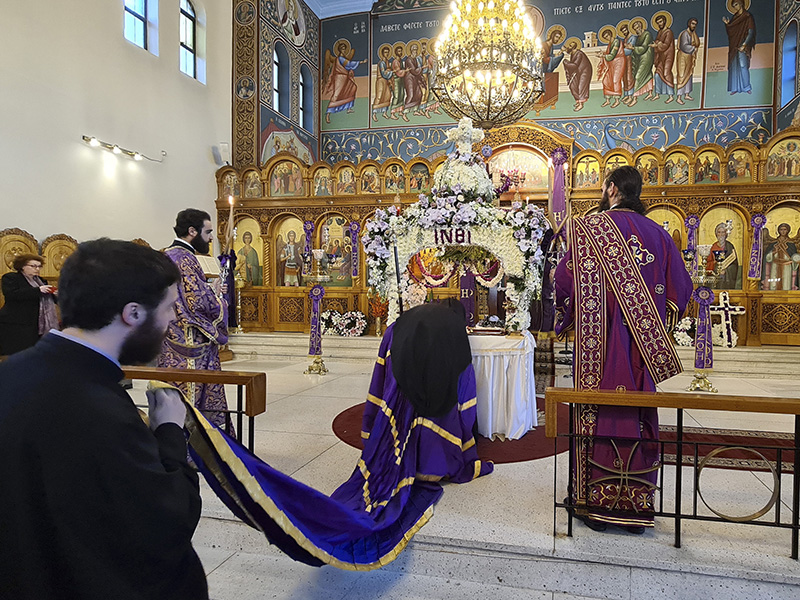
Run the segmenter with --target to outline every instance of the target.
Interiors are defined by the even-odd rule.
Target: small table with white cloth
[[[535,338],[527,331],[523,331],[521,336],[470,335],[469,338],[477,384],[477,426],[480,434],[491,439],[518,439],[537,425],[537,410],[534,365]]]

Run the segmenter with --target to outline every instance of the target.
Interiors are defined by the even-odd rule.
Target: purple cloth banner
[[[566,201],[566,190],[564,166],[567,162],[568,158],[567,152],[562,147],[557,147],[552,151],[551,158],[553,165],[554,174],[552,190],[550,211],[554,218],[554,228],[560,227],[566,217],[567,206]]]
[[[352,246],[351,255],[352,277],[358,277],[359,253],[359,239],[358,235],[360,228],[359,222],[351,221],[350,224],[351,248]]]
[[[713,368],[713,353],[712,326],[710,314],[710,306],[714,301],[714,293],[709,287],[701,286],[694,291],[692,296],[698,305],[698,315],[696,327],[695,344],[695,369],[700,370],[709,370]]]
[[[320,303],[325,293],[324,287],[318,284],[312,287],[309,293],[309,297],[312,303],[311,314],[311,328],[310,335],[309,356],[317,356],[322,354],[322,340],[320,318]]]
[[[765,215],[761,214],[755,214],[751,220],[751,225],[754,229],[754,233],[753,244],[751,249],[748,278],[760,280],[761,276],[763,255],[762,231],[767,223],[767,219]]]
[[[476,287],[475,276],[471,271],[467,271],[464,275],[459,278],[460,296],[460,300],[466,311],[468,326],[474,326],[477,320],[476,295]]]
[[[310,255],[312,248],[312,235],[314,231],[314,225],[312,221],[305,221],[303,226],[305,234],[305,238],[304,255]]]
[[[685,219],[685,225],[687,229],[688,236],[687,249],[694,252],[694,258],[692,265],[691,273],[696,275],[698,266],[697,245],[697,234],[700,224],[700,216],[692,214]]]
[[[465,483],[492,472],[493,465],[478,458],[472,431],[477,419],[475,372],[470,363],[459,377],[457,384],[458,403],[444,416],[421,420],[394,380],[390,349],[393,337],[393,325],[388,328],[375,364],[362,419],[362,451],[359,462],[349,479],[328,496],[278,471],[252,454],[237,441],[220,433],[191,407],[187,413],[193,459],[214,491],[239,519],[261,532],[291,558],[313,566],[331,565],[341,569],[362,571],[380,568],[395,559],[419,528],[431,518],[434,504],[443,494],[441,479],[454,483]],[[354,397],[363,398],[363,390],[354,390]]]

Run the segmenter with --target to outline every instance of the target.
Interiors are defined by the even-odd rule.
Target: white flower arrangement
[[[369,284],[381,297],[389,299],[389,324],[398,316],[395,265],[390,248],[396,246],[398,262],[401,268],[421,249],[435,247],[443,250],[446,245],[437,236],[438,230],[457,229],[469,231],[469,241],[455,242],[455,245],[477,245],[489,251],[500,261],[508,282],[506,298],[515,308],[507,310],[506,329],[513,331],[526,330],[531,322],[527,306],[541,294],[542,270],[545,257],[541,247],[542,240],[550,226],[543,211],[534,205],[515,202],[510,210],[493,206],[494,191],[481,156],[467,151],[455,151],[434,178],[434,186],[430,195],[420,194],[419,201],[403,210],[396,206],[378,210],[367,222],[362,240],[369,269]]]
[[[693,317],[684,317],[676,326],[673,335],[677,345],[689,347],[693,346],[694,340],[694,335],[696,328],[696,319]]]
[[[338,335],[337,327],[342,317],[341,313],[335,310],[326,310],[320,314],[320,321],[321,333],[324,335]]]
[[[724,323],[716,323],[712,325],[712,342],[714,346],[718,346],[731,348],[736,347],[738,340],[738,335],[731,327],[730,336],[730,345],[728,342],[726,331],[726,327]]]
[[[427,293],[426,287],[419,283],[412,280],[407,271],[402,274],[401,280],[402,300],[405,309],[413,308],[424,303],[426,299]]]
[[[364,334],[368,325],[364,314],[359,311],[350,311],[343,314],[336,326],[336,330],[339,335],[345,337],[358,337]]]

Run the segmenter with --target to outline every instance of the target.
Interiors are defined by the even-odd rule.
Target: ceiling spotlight
[[[139,152],[135,152],[133,155],[133,159],[136,161],[140,161],[143,159],[141,154]]]
[[[90,146],[95,147],[99,147],[100,145],[100,143],[96,137],[91,137],[88,142]]]
[[[122,152],[119,146],[118,145],[114,145],[112,148],[112,151],[113,153],[118,155],[122,153]]]

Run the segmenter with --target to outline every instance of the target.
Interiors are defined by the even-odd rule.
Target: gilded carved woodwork
[[[749,332],[750,336],[757,336],[760,331],[760,324],[761,320],[760,313],[760,300],[757,298],[750,298],[749,317]]]
[[[63,234],[55,234],[47,237],[42,243],[42,250],[41,254],[45,259],[40,275],[54,284],[58,278],[65,261],[77,248],[79,242],[70,236]]]
[[[766,333],[795,334],[800,334],[800,304],[778,303],[775,304],[764,302],[762,306],[763,315],[761,325],[761,332]]]
[[[760,280],[748,280],[746,271],[754,233],[750,220],[755,214],[768,214],[768,234],[773,235],[778,221],[769,212],[782,206],[800,212],[800,167],[800,129],[787,129],[759,146],[743,141],[724,147],[708,143],[695,149],[681,146],[641,148],[632,154],[618,148],[603,154],[588,149],[573,155],[566,176],[568,201],[572,215],[584,215],[597,209],[605,167],[628,163],[648,173],[641,197],[646,206],[669,209],[680,222],[690,213],[705,218],[711,210],[717,220],[720,209],[728,209],[740,232],[742,284],[738,303],[748,307],[748,314],[734,322],[742,344],[759,345],[763,332],[771,343],[791,343],[800,336],[800,296],[794,304],[794,291],[764,292]],[[267,316],[265,312],[254,316],[263,327],[280,329],[282,324],[295,331],[309,322],[309,304],[296,288],[274,287],[275,257],[275,235],[283,220],[290,217],[315,223],[315,237],[326,217],[335,214],[360,224],[362,233],[368,218],[375,210],[398,204],[408,205],[417,201],[419,193],[410,191],[410,167],[419,162],[428,167],[431,177],[444,157],[431,160],[415,157],[405,162],[394,157],[385,161],[340,162],[333,164],[320,161],[311,165],[299,165],[292,156],[282,154],[273,157],[259,170],[255,161],[218,170],[218,221],[222,231],[228,217],[227,191],[236,196],[235,221],[248,217],[255,219],[262,237],[264,287],[270,295],[261,302],[262,310],[271,305],[277,314]],[[573,140],[525,122],[487,133],[485,140],[472,148],[478,152],[486,143],[496,150],[529,146],[546,155],[560,147],[571,153]],[[352,286],[346,288],[328,287],[322,309],[345,311],[367,306],[366,266],[361,246],[359,250],[359,274],[352,278]],[[271,195],[270,177],[283,160],[299,166],[303,196]],[[574,169],[582,158],[591,157],[598,170],[598,180],[575,177]],[[387,176],[393,168],[393,182],[397,182],[397,171],[401,169],[406,193],[397,194],[387,186]],[[544,192],[524,199],[546,208],[548,199]],[[479,289],[479,313],[486,314],[484,290]],[[243,198],[240,191],[248,187],[264,194],[257,198],[254,191]],[[798,154],[797,162],[781,161],[794,151]],[[257,175],[259,185],[241,185]],[[322,177],[329,178],[330,187],[318,185]],[[791,239],[800,244],[797,231],[792,230]],[[675,172],[677,156],[682,160],[679,172]],[[679,243],[687,243],[683,226]],[[507,206],[511,199],[504,195],[502,204]],[[296,183],[290,189],[299,190]]]
[[[237,18],[242,12],[238,5],[251,4],[248,0],[238,1],[234,9],[233,32],[234,45],[233,54],[234,109],[233,144],[233,164],[236,168],[257,165],[259,134],[257,123],[258,94],[256,89],[258,80],[257,32],[258,18]]]
[[[337,298],[323,297],[321,304],[321,313],[330,310],[337,311],[343,314],[349,311],[347,299],[345,298]]]
[[[278,321],[286,323],[304,323],[304,319],[305,299],[296,297],[278,297]]]
[[[241,307],[241,320],[255,322],[260,321],[259,316],[259,306],[258,298],[250,296],[247,296],[243,294],[240,301]]]

